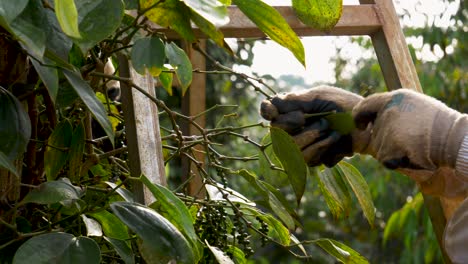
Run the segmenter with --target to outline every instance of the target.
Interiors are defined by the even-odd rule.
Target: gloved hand
[[[365,153],[370,136],[370,130],[355,130],[351,134],[343,135],[336,131],[330,129],[330,124],[323,116],[311,117],[306,116],[312,114],[331,112],[351,112],[354,106],[364,99],[360,96],[339,88],[323,85],[299,92],[295,92],[279,95],[270,100],[263,101],[261,105],[261,114],[265,119],[270,120],[272,126],[281,128],[292,135],[296,143],[302,151],[304,158],[309,166],[316,166],[322,163],[330,167],[334,165],[346,156],[351,156],[355,152]]]
[[[391,169],[404,168],[429,170],[433,171],[441,167],[448,167],[454,169],[458,152],[464,136],[468,133],[468,116],[455,111],[436,99],[408,89],[400,89],[391,92],[372,95],[363,100],[353,108],[353,115],[358,129],[367,129],[370,122],[372,125],[371,136],[367,151],[386,166]]]

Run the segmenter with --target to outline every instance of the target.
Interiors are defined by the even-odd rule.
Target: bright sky
[[[272,41],[268,41],[264,44],[260,43],[255,44],[253,51],[255,55],[251,69],[244,66],[235,67],[236,70],[248,73],[251,70],[260,74],[269,74],[275,77],[289,74],[302,76],[309,85],[318,82],[324,82],[333,83],[335,80],[334,63],[331,62],[336,53],[336,47],[340,47],[342,56],[351,61],[351,65],[361,57],[369,58],[374,55],[372,50],[366,52],[357,45],[349,42],[350,37],[306,37],[302,39],[305,50],[307,68],[305,69],[294,57],[288,50]],[[442,0],[423,0],[421,5],[418,0],[393,0],[398,14],[402,14],[406,11],[413,15],[411,18],[407,15],[402,18],[401,23],[403,25],[421,27],[426,23],[440,27],[448,27],[450,15],[456,12],[460,3],[460,0],[455,1],[446,8]],[[437,60],[442,53],[442,51],[436,47],[435,53],[430,52],[429,47],[424,47],[422,52],[417,53],[417,58],[430,61]],[[291,1],[285,0],[263,0],[271,5],[290,5]],[[417,48],[422,46],[422,37],[407,40]],[[422,12],[431,15],[444,13],[441,19],[428,19]],[[344,0],[342,4],[347,5],[359,4],[358,0]],[[344,69],[347,74],[353,74],[355,68]]]

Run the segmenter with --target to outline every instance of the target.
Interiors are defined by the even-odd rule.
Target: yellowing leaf
[[[292,4],[298,18],[305,24],[314,28],[324,31],[330,31],[336,24],[339,20],[341,16],[342,12],[342,0],[292,0]]]
[[[140,8],[145,9],[155,6],[145,13],[145,14],[150,20],[163,27],[168,27],[174,30],[189,42],[193,42],[196,39],[191,26],[190,21],[190,9],[179,0],[167,0],[163,1],[157,0],[140,0]]]

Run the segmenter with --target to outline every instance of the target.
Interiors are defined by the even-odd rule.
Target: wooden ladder
[[[343,6],[342,16],[336,26],[329,32],[325,33],[302,24],[298,19],[290,6],[274,6],[286,20],[298,36],[370,36],[388,89],[392,90],[404,87],[423,92],[411,57],[392,0],[360,0],[360,5],[347,5]],[[143,173],[156,183],[165,184],[164,165],[159,130],[158,111],[156,106],[136,90],[131,90],[122,83],[123,89],[123,102],[126,124],[131,174],[137,176]],[[442,246],[442,237],[446,222],[464,198],[446,199],[425,195],[424,200],[427,208],[446,263],[451,263]],[[230,23],[220,28],[226,38],[264,38],[265,34],[236,7],[229,7]],[[206,76],[202,74],[195,74],[193,78],[192,86],[184,98],[183,106],[184,114],[192,116],[205,110],[205,90]],[[141,76],[132,70],[127,59],[122,56],[119,60],[121,77],[130,77],[148,92],[154,96],[154,86],[151,76]],[[204,56],[198,56],[190,46],[184,47],[196,68],[203,69],[205,64]],[[137,186],[140,194],[139,200],[148,204],[152,201],[150,196],[143,186]],[[158,27],[159,31],[166,34],[168,38],[180,38],[174,31]],[[200,39],[206,38],[201,31],[195,28],[195,34]],[[193,128],[187,127],[184,132],[190,135],[194,132]],[[198,179],[194,184],[200,186],[202,180]],[[192,190],[196,190],[198,186],[192,186]],[[186,169],[190,169],[190,165],[186,165]],[[159,26],[152,24],[153,28]]]

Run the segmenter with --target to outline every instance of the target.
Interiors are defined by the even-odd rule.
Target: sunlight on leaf
[[[73,38],[77,39],[81,38],[80,32],[78,26],[78,12],[74,0],[54,0],[54,6],[55,12],[60,25],[64,33]]]
[[[292,0],[292,5],[295,12],[299,19],[305,24],[314,28],[318,29],[322,31],[329,31],[336,25],[340,18],[342,13],[342,0]]]
[[[269,37],[274,41],[290,50],[301,64],[305,66],[305,59],[304,48],[299,38],[282,16],[272,7],[260,0],[233,0],[233,3],[253,22]]]
[[[315,241],[315,243],[319,246],[329,254],[334,257],[339,261],[343,263],[356,264],[365,264],[369,263],[367,259],[351,248],[337,241],[330,239],[326,239],[322,238]]]

